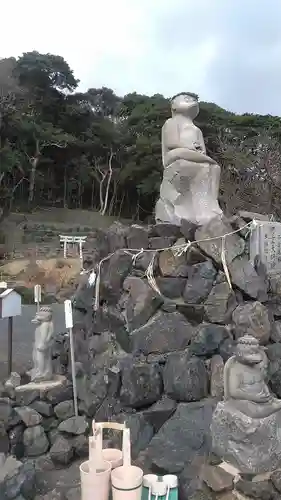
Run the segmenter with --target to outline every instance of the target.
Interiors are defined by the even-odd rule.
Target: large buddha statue
[[[226,362],[224,370],[224,401],[218,404],[213,416],[212,427],[213,450],[226,461],[237,467],[241,472],[256,474],[272,470],[281,464],[281,401],[274,397],[267,385],[266,381],[268,360],[264,348],[260,347],[256,338],[246,335],[238,340],[236,354]]]
[[[182,218],[199,226],[207,223],[213,218],[223,213],[218,204],[218,197],[220,177],[220,168],[213,159],[206,155],[206,150],[202,133],[200,129],[194,125],[193,121],[199,113],[199,105],[197,95],[190,93],[180,93],[173,97],[171,105],[172,115],[165,123],[162,129],[162,160],[164,168],[163,178],[160,190],[160,197],[156,204],[155,215],[156,222],[167,222],[180,226]]]

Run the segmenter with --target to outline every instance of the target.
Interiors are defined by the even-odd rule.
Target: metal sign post
[[[12,367],[13,347],[13,318],[11,315],[8,319],[8,376],[10,376],[12,371]]]
[[[40,304],[42,299],[41,298],[41,285],[35,285],[34,288],[34,301],[37,305],[37,313],[40,309]]]
[[[74,351],[73,334],[73,319],[72,308],[71,299],[70,301],[69,299],[64,301],[65,321],[65,325],[68,330],[69,328],[70,344],[71,366],[72,375],[73,389],[74,404],[75,416],[78,416],[77,392],[76,380],[75,359]]]

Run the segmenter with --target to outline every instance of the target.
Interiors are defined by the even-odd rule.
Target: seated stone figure
[[[52,318],[52,311],[50,307],[41,307],[39,311],[36,314],[32,322],[37,325],[35,331],[35,338],[33,346],[33,368],[30,373],[31,381],[36,382],[47,381],[51,381],[53,377],[52,360],[52,351],[54,328]]]
[[[273,470],[281,465],[281,400],[276,399],[270,391],[266,383],[267,368],[268,360],[264,350],[255,338],[247,335],[239,339],[236,354],[226,362],[224,370],[224,401],[218,404],[213,415],[212,426],[212,437],[213,449],[216,454],[239,469],[243,473],[257,474]]]
[[[218,204],[218,197],[220,177],[220,168],[215,161],[206,155],[206,150],[202,133],[200,129],[194,125],[193,121],[198,114],[199,110],[198,97],[191,93],[180,93],[172,98],[172,117],[166,121],[162,129],[162,160],[164,168],[163,178],[160,190],[160,197],[156,205],[155,212],[156,222],[166,222],[181,226],[181,219],[187,220],[197,225],[205,224],[215,217],[223,213]]]

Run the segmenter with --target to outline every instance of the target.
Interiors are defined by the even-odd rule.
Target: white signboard
[[[13,317],[22,315],[21,314],[21,296],[15,290],[11,289],[6,289],[5,291],[0,294],[0,317],[1,319]]]
[[[34,302],[36,303],[40,303],[41,301],[41,285],[35,285],[34,288]]]
[[[254,262],[255,256],[259,256],[261,261],[266,267],[268,274],[274,274],[281,271],[281,223],[275,222],[268,222],[264,221],[257,224],[257,227],[252,230],[250,241],[250,257],[252,262]]]
[[[66,328],[72,329],[73,327],[73,320],[72,307],[71,300],[65,300],[64,302],[65,320],[65,324]]]

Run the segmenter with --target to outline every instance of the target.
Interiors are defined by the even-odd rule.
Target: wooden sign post
[[[78,416],[77,392],[76,380],[75,359],[74,349],[73,336],[73,319],[72,308],[71,299],[70,301],[69,299],[64,301],[65,321],[65,325],[68,330],[69,328],[70,344],[71,366],[72,375],[73,389],[74,404],[75,416]]]
[[[37,312],[38,312],[40,308],[41,298],[41,285],[35,285],[34,288],[34,301],[37,305]]]
[[[0,289],[0,319],[8,318],[8,377],[12,371],[12,358],[13,336],[13,317],[21,315],[21,296],[13,289],[5,288]]]

